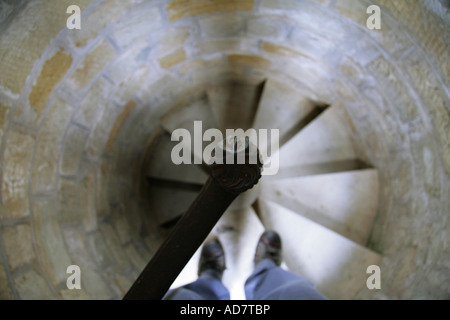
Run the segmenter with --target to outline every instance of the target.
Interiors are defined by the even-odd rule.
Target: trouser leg
[[[223,284],[220,276],[215,270],[205,270],[197,280],[191,283],[176,289],[171,290],[165,295],[164,299],[169,300],[230,300],[230,295],[229,291]]]
[[[299,275],[283,269],[279,267],[270,259],[264,259],[256,266],[254,271],[247,280],[245,284],[245,288],[246,298],[249,300],[320,300],[327,298],[317,291],[312,283]]]

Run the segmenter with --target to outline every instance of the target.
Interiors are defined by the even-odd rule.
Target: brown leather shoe
[[[277,232],[268,230],[264,232],[261,236],[258,242],[255,253],[254,261],[255,265],[264,259],[271,259],[278,266],[280,266],[282,259],[282,251],[281,238]]]
[[[198,273],[199,277],[204,271],[211,269],[217,271],[220,276],[222,276],[224,271],[226,267],[225,262],[224,250],[220,242],[217,238],[213,238],[205,243],[202,249],[198,269]]]

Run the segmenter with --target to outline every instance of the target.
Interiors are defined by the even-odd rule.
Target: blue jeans
[[[258,263],[253,272],[245,282],[245,292],[247,300],[325,300],[326,298],[316,290],[314,285],[309,281],[298,275],[278,267],[271,259],[265,259]],[[229,290],[225,287],[221,281],[220,275],[215,270],[207,270],[195,281],[189,284],[173,290],[169,291],[164,298],[174,300],[230,300],[230,295]]]

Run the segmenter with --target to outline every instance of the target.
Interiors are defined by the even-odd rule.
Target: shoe
[[[213,238],[205,243],[202,249],[200,258],[199,262],[198,273],[199,277],[205,270],[215,270],[221,278],[226,267],[225,264],[225,257],[223,248],[220,242],[217,238]]]
[[[277,232],[273,231],[265,231],[261,236],[259,240],[256,248],[254,260],[255,266],[264,259],[269,259],[273,261],[277,266],[280,266],[282,261],[282,251],[281,238]]]

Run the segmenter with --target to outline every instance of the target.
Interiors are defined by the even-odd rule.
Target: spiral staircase
[[[234,82],[222,85],[211,85],[200,98],[186,106],[174,107],[161,117],[159,128],[155,134],[147,159],[147,182],[151,191],[149,195],[151,214],[155,215],[162,229],[169,231],[193,201],[208,177],[207,170],[203,164],[187,164],[175,165],[171,160],[171,150],[179,142],[171,141],[171,133],[178,128],[184,128],[193,133],[193,121],[202,121],[204,131],[209,128],[230,129],[280,129],[279,150],[271,150],[271,157],[279,156],[279,172],[274,175],[264,175],[255,187],[239,196],[228,209],[210,233],[219,237],[225,247],[227,267],[223,281],[230,290],[232,299],[244,299],[243,284],[253,268],[253,256],[257,241],[264,229],[274,229],[280,233],[284,246],[284,260],[282,267],[302,275],[316,284],[318,290],[330,298],[351,299],[360,290],[366,287],[367,267],[379,263],[382,256],[366,247],[377,211],[379,186],[377,170],[359,160],[354,149],[348,124],[337,106],[311,100],[302,88],[288,87],[272,79],[266,79],[255,85]],[[199,249],[173,283],[172,288],[188,283],[196,279],[199,254]],[[193,158],[202,158],[197,154],[192,154]]]

